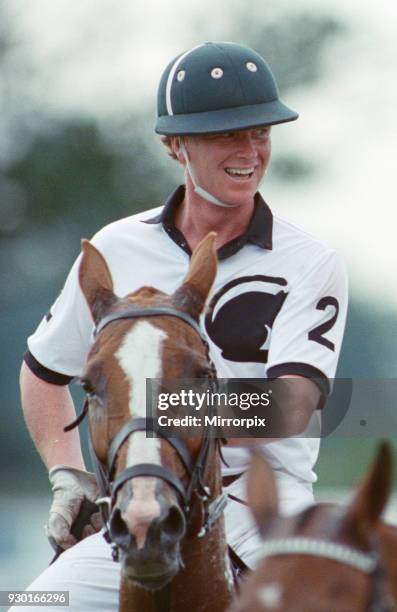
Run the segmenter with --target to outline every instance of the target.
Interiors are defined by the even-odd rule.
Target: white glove
[[[49,478],[53,492],[53,501],[50,510],[48,523],[46,530],[48,538],[54,541],[64,549],[69,548],[77,542],[76,538],[70,533],[71,526],[79,514],[81,503],[85,497],[94,503],[99,494],[96,478],[94,474],[78,469],[62,465],[57,465],[49,470]],[[91,514],[90,523],[83,528],[82,538],[86,537],[100,530],[102,523],[100,513]]]

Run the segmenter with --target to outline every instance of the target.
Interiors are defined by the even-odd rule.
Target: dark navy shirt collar
[[[264,249],[272,250],[273,216],[271,210],[263,199],[258,191],[255,195],[255,204],[253,213],[249,224],[245,233],[233,239],[221,247],[218,251],[218,255],[219,259],[224,259],[238,252],[245,244],[249,243],[254,244]],[[168,197],[160,213],[154,217],[143,222],[150,224],[162,223],[165,230],[175,242],[189,254],[192,253],[182,233],[174,224],[175,213],[178,206],[182,203],[185,193],[185,186],[181,185]]]

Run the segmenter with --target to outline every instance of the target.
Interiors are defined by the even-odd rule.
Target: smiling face
[[[270,126],[256,128],[222,134],[191,136],[184,137],[185,146],[196,182],[201,187],[219,199],[228,203],[238,205],[252,204],[254,196],[265,173],[270,159],[271,151]],[[183,162],[184,160],[177,138],[174,142],[178,159]],[[188,172],[187,181],[191,180]]]

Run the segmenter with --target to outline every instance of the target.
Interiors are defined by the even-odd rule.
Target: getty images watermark
[[[178,391],[158,393],[156,407],[159,412],[177,409],[179,415],[157,414],[157,422],[160,427],[196,427],[200,428],[204,427],[213,428],[225,427],[252,428],[265,428],[267,418],[263,415],[243,416],[231,415],[225,416],[225,409],[229,411],[237,409],[244,412],[256,408],[263,409],[270,406],[272,390],[257,392],[221,392],[208,389],[204,391],[198,391],[192,388],[182,388]],[[189,412],[199,412],[203,415],[192,414]],[[187,410],[188,414],[181,414]]]
[[[287,437],[301,433],[296,427],[296,419],[291,417],[296,399],[302,384],[295,380],[291,386],[291,380],[281,379],[274,381],[259,379],[218,379],[215,385],[206,379],[156,380],[147,380],[147,417],[151,419],[154,431],[161,430],[161,436],[206,436],[223,438],[236,437]],[[319,436],[318,428],[312,435]]]
[[[205,435],[212,437],[227,438],[231,437],[284,438],[293,436],[312,437],[369,437],[397,435],[397,379],[338,379],[328,380],[324,377],[310,379],[319,391],[318,405],[305,429],[300,430],[299,419],[294,418],[304,408],[301,402],[305,394],[303,386],[307,381],[298,378],[260,379],[218,379],[214,385],[206,379],[165,380],[147,379],[146,400],[147,416],[153,423],[153,431],[148,431],[148,436],[154,436],[157,427],[163,436],[201,437]]]

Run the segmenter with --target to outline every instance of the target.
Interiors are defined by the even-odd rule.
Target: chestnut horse
[[[264,539],[260,560],[256,569],[244,582],[239,596],[229,612],[391,612],[397,610],[397,528],[382,522],[381,515],[389,496],[391,485],[391,452],[387,444],[383,443],[379,449],[375,461],[349,505],[345,508],[336,504],[316,504],[291,517],[281,517],[278,512],[278,503],[274,478],[270,469],[259,456],[254,456],[248,479],[248,498],[253,513]]]
[[[146,379],[208,378],[209,384],[216,375],[197,322],[216,274],[215,234],[211,233],[195,248],[185,280],[172,296],[147,286],[121,299],[115,295],[110,271],[102,255],[87,241],[82,242],[83,254],[79,274],[79,281],[96,326],[95,337],[81,380],[88,397],[87,407],[94,461],[105,498],[102,502],[107,519],[107,536],[121,565],[120,610],[139,612],[223,612],[230,604],[234,586],[229,561],[222,513],[225,502],[221,481],[219,441],[206,436],[183,439],[182,435],[171,439],[154,430],[152,421],[146,418]]]

